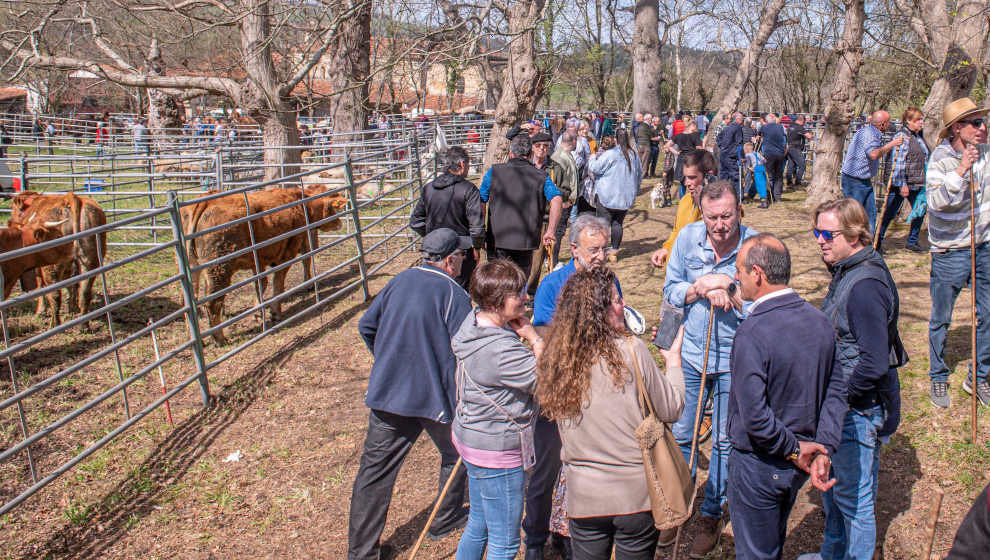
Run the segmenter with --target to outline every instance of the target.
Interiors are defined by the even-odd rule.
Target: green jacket
[[[567,204],[573,204],[576,200],[578,193],[578,171],[575,159],[571,153],[559,146],[551,156],[551,160],[557,164],[551,169],[551,179],[560,191],[562,195],[563,201]]]

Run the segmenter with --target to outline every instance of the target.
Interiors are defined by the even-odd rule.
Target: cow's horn
[[[44,222],[44,227],[47,228],[55,228],[60,226],[67,222],[68,222],[68,218],[58,221],[48,221]]]

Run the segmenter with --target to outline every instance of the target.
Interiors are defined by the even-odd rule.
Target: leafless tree
[[[811,206],[840,197],[841,191],[838,181],[838,174],[841,162],[843,144],[854,112],[857,89],[857,79],[863,58],[862,43],[866,18],[864,4],[864,0],[844,0],[845,10],[842,35],[835,49],[835,55],[838,59],[838,65],[825,114],[826,126],[822,136],[815,147],[812,179],[808,189],[808,197],[806,203]]]
[[[0,35],[0,48],[4,50],[0,68],[13,81],[27,68],[46,68],[70,71],[85,70],[100,78],[126,86],[157,89],[166,94],[186,98],[209,94],[229,99],[262,125],[265,146],[266,177],[276,176],[282,169],[292,173],[300,159],[299,150],[273,148],[297,145],[296,107],[291,93],[320,59],[329,53],[336,57],[341,69],[336,82],[340,87],[337,130],[364,128],[363,100],[366,96],[367,55],[370,0],[315,0],[307,2],[260,0],[187,0],[178,4],[164,0],[27,0],[6,4],[0,13],[4,27]]]
[[[985,62],[988,27],[987,21],[990,4],[987,0],[895,0],[895,4],[924,47],[923,54],[913,53],[916,62],[929,67],[936,75],[922,109],[925,116],[925,137],[931,143],[935,141],[940,122],[942,108],[953,99],[969,95],[980,74],[979,68]]]
[[[742,97],[744,89],[763,50],[774,31],[781,25],[790,21],[781,21],[779,17],[788,0],[767,0],[760,13],[758,27],[742,57],[732,82],[728,89],[723,95],[715,115],[712,120],[718,122],[726,114],[736,109]],[[705,140],[706,147],[714,144],[714,135],[706,135]]]

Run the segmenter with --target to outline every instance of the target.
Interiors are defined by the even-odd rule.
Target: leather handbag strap
[[[632,336],[626,338],[629,347],[630,353],[634,368],[634,376],[636,381],[639,406],[644,419],[651,415],[656,416],[655,411],[646,391],[645,384],[632,340]]]

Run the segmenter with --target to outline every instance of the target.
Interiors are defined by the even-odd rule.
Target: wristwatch
[[[793,452],[786,457],[787,460],[791,461],[795,461],[799,458],[800,454],[800,445],[798,444],[795,448]]]
[[[727,290],[727,292],[730,297],[734,296],[737,290],[737,286],[735,282],[731,282],[733,283],[730,283],[726,290]]]

